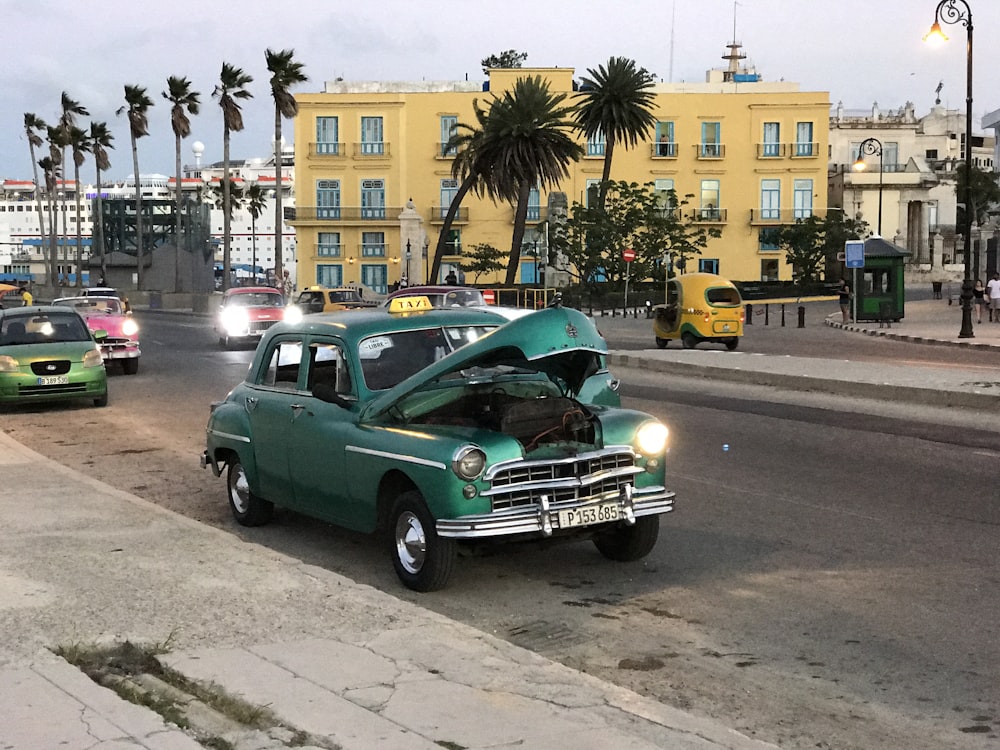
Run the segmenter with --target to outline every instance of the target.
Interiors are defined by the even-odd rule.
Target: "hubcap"
[[[231,502],[238,513],[242,514],[246,513],[249,505],[249,489],[245,472],[242,465],[237,465],[234,469],[231,482],[230,493]]]
[[[419,519],[413,512],[407,511],[399,516],[396,523],[395,538],[397,556],[402,567],[410,574],[415,574],[419,573],[424,563],[426,552],[426,535]]]

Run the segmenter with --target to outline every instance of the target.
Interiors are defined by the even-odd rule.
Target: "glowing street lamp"
[[[879,180],[878,203],[877,236],[881,237],[882,219],[883,177],[883,147],[881,141],[874,137],[870,137],[862,141],[859,146],[857,159],[852,166],[855,171],[863,171],[868,167],[864,160],[864,155],[877,155],[879,159]]]

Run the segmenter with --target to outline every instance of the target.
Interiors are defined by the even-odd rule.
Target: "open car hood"
[[[375,419],[402,399],[442,376],[467,368],[506,365],[535,370],[564,383],[570,394],[576,395],[586,379],[598,371],[601,365],[600,356],[607,353],[607,345],[592,320],[579,311],[570,308],[554,307],[535,312],[502,325],[476,341],[464,346],[420,371],[373,399],[361,412],[361,421]]]

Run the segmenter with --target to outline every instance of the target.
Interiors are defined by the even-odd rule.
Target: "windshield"
[[[83,315],[122,315],[121,302],[116,298],[83,297],[81,298],[76,298],[57,300],[52,304],[59,306],[72,307]]]
[[[360,300],[358,294],[352,290],[346,290],[342,291],[334,291],[330,292],[330,301],[335,303],[350,302],[355,302]]]
[[[230,306],[249,307],[253,306],[258,307],[283,307],[283,299],[281,295],[277,293],[255,292],[248,292],[231,295],[226,304]]]
[[[734,288],[724,287],[714,287],[706,289],[706,298],[709,303],[719,306],[737,306],[741,304],[741,300],[738,290]]]
[[[413,330],[382,334],[364,339],[359,343],[359,357],[366,386],[371,390],[384,390],[392,387],[464,345],[477,340],[491,331],[496,326],[453,326],[453,327]]]
[[[435,306],[450,307],[484,306],[485,302],[482,293],[478,290],[460,290],[450,291],[442,295],[432,297],[432,302]]]
[[[0,343],[7,345],[66,342],[90,341],[92,337],[82,318],[73,313],[62,314],[58,313],[49,313],[30,316],[13,316],[0,320]]]

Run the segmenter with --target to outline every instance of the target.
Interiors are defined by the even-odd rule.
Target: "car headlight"
[[[470,481],[475,479],[481,475],[486,465],[486,457],[484,452],[480,449],[474,446],[463,446],[456,454],[452,462],[452,469],[457,476],[466,481]]]
[[[669,432],[666,426],[659,422],[647,422],[641,426],[636,435],[636,441],[639,448],[642,453],[649,456],[661,454],[665,449]]]
[[[121,327],[122,334],[128,337],[135,336],[138,332],[139,328],[137,324],[133,319],[129,318],[124,321]]]
[[[99,349],[95,348],[87,351],[84,356],[82,361],[83,367],[88,368],[103,366],[103,360],[102,355]]]
[[[8,355],[0,355],[0,372],[18,372],[18,363],[16,359]]]
[[[230,308],[223,311],[221,317],[221,321],[224,328],[228,333],[233,334],[246,330],[249,322],[249,314],[245,309],[237,308]]]
[[[293,324],[300,322],[303,317],[303,311],[296,305],[292,305],[285,309],[283,317],[284,321]]]

